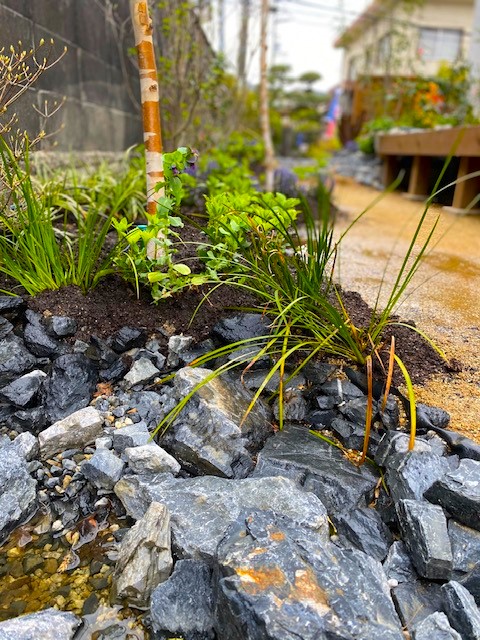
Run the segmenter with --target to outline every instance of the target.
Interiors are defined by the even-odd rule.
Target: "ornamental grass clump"
[[[310,361],[321,356],[339,358],[366,367],[369,384],[369,401],[371,406],[371,383],[374,359],[382,363],[379,353],[383,345],[385,328],[395,323],[392,314],[416,272],[431,243],[437,220],[428,231],[420,249],[416,248],[420,232],[425,226],[428,203],[420,219],[408,250],[389,297],[384,311],[373,310],[368,326],[356,326],[355,319],[350,316],[342,291],[334,282],[335,261],[339,245],[347,232],[367,211],[359,215],[337,241],[334,240],[329,198],[326,190],[320,190],[319,219],[314,218],[307,204],[303,202],[301,223],[285,210],[280,214],[271,208],[269,212],[269,232],[257,224],[248,244],[240,252],[224,252],[224,258],[231,261],[230,275],[225,283],[245,290],[254,295],[259,303],[243,310],[263,314],[270,319],[269,334],[222,347],[195,360],[190,366],[204,366],[220,357],[238,352],[238,358],[234,357],[210,374],[199,386],[220,375],[241,365],[247,369],[266,354],[273,363],[252,400],[246,416],[275,374],[281,375],[277,394],[279,401],[279,427],[283,426],[283,396],[287,383]],[[410,403],[411,449],[414,445],[415,429],[415,402],[410,377],[403,363],[392,346],[387,386],[390,384],[394,360],[405,378]],[[166,417],[159,426],[160,431],[169,427],[195,392],[196,387]],[[367,414],[364,448],[360,461],[365,461],[372,413],[371,409]],[[235,231],[226,225],[223,230],[229,232],[234,242]]]
[[[113,212],[107,215],[95,207],[89,208],[85,215],[77,215],[73,230],[66,217],[60,218],[56,217],[44,198],[36,193],[30,175],[28,145],[24,155],[24,170],[20,165],[7,143],[0,136],[0,163],[3,176],[10,193],[9,201],[0,206],[0,272],[13,279],[32,296],[48,289],[55,289],[72,284],[79,286],[84,293],[96,286],[101,278],[113,272],[113,255],[117,248],[105,252],[104,243],[110,229]]]

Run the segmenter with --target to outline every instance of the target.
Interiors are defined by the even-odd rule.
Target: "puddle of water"
[[[14,531],[8,540],[0,549],[0,621],[21,615],[36,612],[52,606],[60,610],[72,612],[88,621],[88,635],[79,635],[83,639],[122,638],[122,640],[145,640],[148,636],[133,611],[116,605],[113,612],[108,606],[115,560],[114,550],[116,546],[113,533],[120,528],[118,523],[99,522],[93,516],[83,519],[65,536],[55,538],[49,533],[41,533],[45,516],[36,516],[33,520]],[[114,614],[123,618],[112,620]]]

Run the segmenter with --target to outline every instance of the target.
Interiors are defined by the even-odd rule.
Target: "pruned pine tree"
[[[155,190],[155,185],[164,180],[161,127],[159,101],[159,90],[153,38],[153,25],[150,17],[147,0],[130,0],[130,10],[138,59],[140,83],[143,126],[146,163],[147,207],[147,213],[153,216],[156,212],[158,200],[164,195],[164,189]]]
[[[275,161],[273,145],[271,133],[269,108],[268,93],[268,76],[267,53],[267,29],[269,9],[269,0],[262,0],[261,10],[260,49],[260,83],[259,87],[260,109],[260,121],[265,150],[265,191],[273,191],[274,185],[274,177]]]

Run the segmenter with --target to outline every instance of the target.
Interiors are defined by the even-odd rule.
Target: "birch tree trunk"
[[[261,9],[260,51],[260,83],[259,87],[260,109],[260,121],[265,150],[265,191],[273,191],[274,185],[274,173],[275,163],[274,152],[271,133],[268,96],[267,57],[267,28],[269,8],[269,0],[262,0]]]
[[[153,39],[153,26],[149,13],[147,1],[130,0],[130,10],[138,59],[140,82],[142,113],[146,162],[147,208],[147,214],[155,215],[159,198],[165,194],[163,188],[156,192],[155,185],[164,181],[161,128],[159,101],[159,91]]]

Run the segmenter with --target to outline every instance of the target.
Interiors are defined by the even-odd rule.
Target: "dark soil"
[[[192,323],[192,315],[209,290],[205,287],[167,299],[156,305],[152,304],[147,291],[142,291],[138,300],[134,291],[120,277],[109,277],[101,282],[99,286],[84,296],[77,286],[68,286],[56,291],[48,291],[28,300],[28,307],[40,313],[69,316],[77,320],[78,330],[75,338],[86,340],[92,335],[106,338],[125,325],[145,328],[148,333],[155,333],[165,345],[168,334],[183,333],[194,336],[197,342],[206,338],[217,321],[235,313],[235,308],[252,306],[254,299],[240,290],[225,286],[216,289],[200,307]],[[430,346],[426,341],[413,331],[402,327],[390,327],[385,338],[385,347],[382,353],[382,360],[388,360],[387,350],[392,333],[396,338],[396,352],[405,364],[415,384],[421,383],[432,374],[451,369]],[[353,292],[344,292],[348,313],[356,326],[368,325],[371,310],[359,295]],[[380,366],[377,373],[381,374]]]

